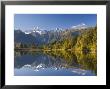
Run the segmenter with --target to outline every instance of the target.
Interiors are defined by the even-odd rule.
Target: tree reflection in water
[[[97,64],[96,53],[86,53],[78,51],[77,52],[69,51],[61,50],[63,51],[41,51],[37,52],[39,51],[34,52],[30,51],[15,51],[15,55],[14,68],[20,69],[20,67],[21,69],[24,65],[26,68],[27,64],[29,68],[29,65],[34,68],[42,69],[45,68],[53,68],[57,70],[59,69],[66,68],[64,69],[75,68],[79,68],[84,70],[88,70],[92,71],[96,76],[97,74]]]

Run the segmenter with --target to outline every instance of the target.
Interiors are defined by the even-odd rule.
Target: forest
[[[49,51],[61,50],[70,51],[75,51],[90,52],[95,53],[97,50],[96,51],[97,47],[97,27],[93,27],[95,28],[92,28],[84,30],[84,29],[80,31],[80,34],[78,35],[73,35],[72,36],[71,31],[64,31],[66,32],[62,34],[66,34],[66,37],[62,38],[64,39],[54,40],[53,42],[53,40],[47,44],[38,45],[34,43],[29,44],[19,43],[15,44],[15,50],[27,50],[36,51],[40,50]]]

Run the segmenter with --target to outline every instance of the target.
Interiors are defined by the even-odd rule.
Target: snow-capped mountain
[[[88,26],[84,23],[83,23],[70,27],[73,29],[86,29]]]
[[[48,31],[49,32],[61,32],[65,30],[66,29],[60,28],[56,27],[58,28],[54,28]]]
[[[47,31],[48,33],[48,31],[40,29],[39,27],[34,27],[32,30],[24,31],[25,34],[34,34],[35,37],[35,34],[40,34],[38,35],[46,34]],[[85,29],[89,27],[84,23],[80,23],[82,24],[75,25],[70,28],[66,28],[69,29],[80,29],[78,30],[82,29]],[[58,28],[56,28],[50,31],[51,32],[61,32],[67,29]]]
[[[32,32],[25,31],[24,33],[26,34],[30,34]]]
[[[71,35],[71,36],[75,36],[74,37],[81,34],[81,32],[86,30],[88,29],[89,31],[89,27],[85,24],[84,23],[74,26],[73,25],[71,29],[71,27],[66,29],[59,28],[55,28],[50,30],[51,29],[45,30],[43,29],[39,29],[39,27],[35,27],[31,30],[24,31],[20,30],[15,30],[14,35],[15,35],[14,38],[15,42],[18,43],[23,43],[25,44],[30,43],[34,43],[38,45],[51,43],[55,41],[60,41],[66,38]]]
[[[55,31],[62,31],[64,29],[60,28],[55,28],[54,32]]]
[[[32,30],[28,31],[24,31],[25,34],[37,33],[41,35],[46,33],[45,32],[45,31],[38,28],[40,27],[34,27]]]

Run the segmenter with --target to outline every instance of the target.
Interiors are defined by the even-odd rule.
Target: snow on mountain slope
[[[83,23],[70,27],[73,29],[86,29],[87,27],[88,26],[84,23]]]
[[[34,27],[33,29],[28,31],[24,31],[25,34],[37,33],[41,35],[46,33],[45,32],[45,31],[38,28],[40,27]]]

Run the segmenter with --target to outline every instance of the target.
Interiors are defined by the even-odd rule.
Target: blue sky
[[[29,30],[33,29],[33,28],[38,26],[40,28],[45,30],[49,30],[57,28],[69,28],[75,25],[77,25],[83,23],[84,23],[88,26],[95,26],[97,23],[97,15],[95,14],[15,14],[14,17],[14,28],[17,29],[25,30]]]

